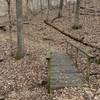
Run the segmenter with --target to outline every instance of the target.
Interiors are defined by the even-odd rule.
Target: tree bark
[[[40,8],[42,12],[42,7],[43,9],[42,4],[42,0],[40,0]]]
[[[20,59],[21,58],[24,56],[24,42],[23,29],[23,20],[22,7],[22,0],[16,0],[16,10],[17,24],[17,51],[16,58]]]
[[[63,5],[64,0],[60,0],[59,10],[58,17],[62,17],[62,13]]]
[[[12,50],[13,43],[12,40],[12,35],[11,31],[12,27],[11,16],[11,9],[10,11],[11,4],[11,0],[6,0],[8,7],[8,13],[9,25],[9,33],[10,45],[10,55],[13,55]]]
[[[52,8],[51,7],[51,3],[50,0],[48,0],[48,9]]]
[[[80,0],[77,0],[76,3],[75,16],[74,28],[75,26],[77,30],[78,29],[80,25],[79,26],[79,22],[80,18],[79,20],[80,10]]]

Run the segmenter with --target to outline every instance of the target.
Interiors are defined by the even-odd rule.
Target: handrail
[[[87,53],[81,49],[74,45],[70,42],[66,41],[66,42],[74,47],[80,51],[88,57],[90,58],[94,58],[94,56]]]
[[[78,63],[79,51],[86,55],[87,61],[87,65],[86,66],[82,71],[82,73],[86,68],[86,76],[85,74],[87,82],[89,82],[90,76],[90,72],[91,60],[94,61],[94,57],[93,56],[86,53],[86,52],[74,45],[70,42],[66,41],[67,43],[67,54],[69,54],[70,55],[68,51],[69,49],[68,48],[70,43],[71,49],[71,55],[72,53],[73,46],[77,51],[76,50],[75,62],[77,67],[78,65]],[[83,73],[83,74],[84,74],[85,73]]]
[[[76,64],[76,66],[78,66],[78,58],[79,58],[79,52],[82,52],[85,56],[88,59],[86,60],[87,64],[84,69],[82,69],[82,71],[81,71],[83,73],[83,75],[85,75],[87,82],[89,82],[91,73],[90,73],[90,67],[92,62],[94,62],[95,58],[94,56],[87,53],[85,51],[79,48],[70,42],[66,40],[66,43],[67,43],[67,54],[71,55],[69,53],[69,43],[71,47],[71,54],[73,54],[72,50],[73,50],[73,46],[76,49],[76,54],[75,54],[75,64]],[[49,42],[49,49],[50,49],[50,42],[52,42],[53,40],[48,38],[43,38],[44,41],[48,41]],[[49,57],[47,58],[47,61],[48,61],[48,66],[49,66],[50,54]],[[86,74],[84,74],[84,70],[86,70]],[[50,86],[48,90],[50,92]],[[50,77],[50,74],[48,73],[48,75]],[[49,50],[49,53],[50,53],[50,50]],[[49,70],[50,70],[50,67]],[[50,82],[49,82],[50,83]],[[50,84],[49,84],[50,85]]]

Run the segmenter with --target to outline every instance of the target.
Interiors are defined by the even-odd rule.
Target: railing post
[[[50,62],[51,58],[49,56],[47,59],[48,72],[48,92],[50,95],[51,91],[51,69]]]
[[[47,56],[46,61],[47,59],[48,72],[48,91],[50,97],[51,91],[51,63],[50,65],[51,61],[51,53],[52,55],[51,47],[51,43],[53,40],[52,39],[44,38],[42,39],[48,42],[48,49]]]
[[[67,45],[66,52],[68,55],[68,46],[69,44],[66,40]]]
[[[70,43],[71,47],[71,58],[73,55],[73,45],[71,44]]]
[[[91,62],[90,61],[90,57],[88,55],[87,60],[87,66],[86,79],[89,84],[90,82],[90,68]]]
[[[76,59],[75,57],[76,63],[75,61],[77,68],[78,66],[78,48],[76,48]]]
[[[51,68],[50,63],[51,57],[50,59],[51,51],[51,42],[49,41],[48,45],[48,49],[47,60],[48,72],[48,92],[50,95],[51,91],[51,86],[50,88],[51,84],[51,77],[50,72],[51,74],[51,70],[50,66]]]
[[[48,47],[49,45],[48,50],[47,60],[48,68],[48,92],[50,95],[51,91],[51,68],[50,64],[51,56],[51,41],[49,41]]]

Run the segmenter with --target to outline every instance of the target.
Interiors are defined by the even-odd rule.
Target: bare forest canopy
[[[48,7],[48,0],[23,0],[23,7],[25,12],[28,6],[28,8],[32,13],[34,10],[38,10],[41,9],[42,6],[42,10],[43,9]],[[7,14],[8,9],[6,0],[0,0],[0,16],[8,15]],[[50,4],[55,7],[55,6],[59,5],[60,1],[61,0],[50,0]],[[67,2],[71,1],[72,3],[77,0],[64,0],[64,6],[66,3]],[[12,1],[14,0],[11,0],[11,4],[14,4],[16,0]]]

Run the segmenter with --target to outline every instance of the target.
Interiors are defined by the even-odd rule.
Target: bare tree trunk
[[[12,26],[11,23],[12,25],[11,20],[11,12],[10,8],[11,4],[11,0],[6,0],[6,1],[8,5],[8,13],[9,25],[9,32],[10,44],[10,55],[14,55],[12,53],[12,44],[13,46],[12,41],[12,35],[11,30]]]
[[[22,7],[22,0],[16,0],[16,10],[17,24],[17,44],[18,48],[17,46],[17,52],[16,57],[17,59],[21,59],[24,55],[24,43],[23,30],[23,20]]]
[[[76,2],[74,0],[73,5],[72,13],[75,13],[75,8]]]
[[[48,0],[48,9],[51,9],[51,2],[52,1]]]
[[[42,18],[43,10],[43,4],[42,0],[40,0],[40,4],[41,16]]]
[[[49,19],[49,15],[50,5],[50,0],[47,0],[47,13],[46,16],[47,14],[46,19],[47,21]]]
[[[60,0],[59,10],[58,17],[62,17],[62,13],[63,5],[64,0]]]
[[[42,4],[42,0],[40,0],[40,8],[42,12],[42,7],[43,9]]]
[[[28,5],[29,1],[27,0],[26,1],[26,7],[27,13],[25,14],[28,14],[28,9],[29,9]]]
[[[79,22],[79,18],[80,6],[80,0],[77,0],[76,4],[76,8],[75,19],[76,26],[78,26]]]
[[[12,32],[11,34],[12,27],[11,16],[11,12],[10,8],[11,4],[11,0],[9,0],[8,7],[9,20],[9,27],[10,39],[10,47],[11,51],[10,49],[11,55],[13,55],[12,52],[12,48],[13,44],[12,39]]]
[[[76,3],[76,7],[75,16],[75,20],[74,24],[73,29],[78,29],[82,27],[80,26],[79,23],[80,17],[79,19],[80,13],[80,0],[77,0]]]

